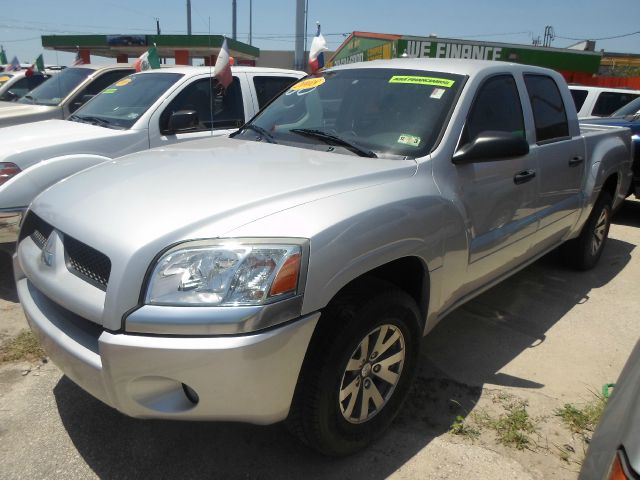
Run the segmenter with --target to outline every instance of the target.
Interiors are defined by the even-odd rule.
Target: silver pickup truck
[[[191,420],[227,420],[266,424],[284,420],[305,443],[326,454],[341,455],[361,449],[385,430],[401,408],[414,376],[421,338],[453,309],[559,246],[578,269],[594,267],[605,245],[612,212],[630,187],[631,134],[627,129],[580,130],[572,98],[562,76],[548,69],[490,61],[399,59],[336,67],[294,84],[230,138],[200,140],[134,154],[93,167],[56,184],[34,200],[23,221],[14,262],[18,294],[30,324],[53,361],[77,384],[107,404],[133,417]]]

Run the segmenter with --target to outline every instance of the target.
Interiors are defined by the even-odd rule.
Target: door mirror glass
[[[169,119],[168,128],[169,131],[164,133],[172,133],[193,131],[197,129],[199,122],[197,111],[191,110],[180,110],[172,113]]]

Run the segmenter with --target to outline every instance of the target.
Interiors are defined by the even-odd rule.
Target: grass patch
[[[530,416],[527,410],[528,402],[524,400],[502,394],[497,400],[502,403],[505,413],[493,418],[486,414],[478,416],[478,421],[482,424],[494,430],[498,442],[506,446],[522,450],[529,447],[533,442],[529,435],[536,432],[536,423]]]
[[[592,401],[585,404],[581,407],[571,404],[565,404],[564,407],[556,409],[555,414],[560,417],[564,424],[568,427],[571,432],[579,434],[585,437],[594,431],[598,423],[606,405],[606,398],[596,394],[596,398]]]
[[[473,441],[480,436],[480,430],[474,426],[463,417],[458,415],[453,423],[450,428],[450,432],[455,435],[461,436]]]
[[[24,330],[18,334],[18,336],[7,341],[0,345],[0,364],[8,362],[19,361],[34,361],[46,357],[46,354],[40,345],[37,339],[30,330]]]

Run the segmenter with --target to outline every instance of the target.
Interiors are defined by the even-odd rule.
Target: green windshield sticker
[[[102,93],[106,94],[110,94],[116,92],[117,90],[117,88],[107,88],[109,89],[105,89]]]
[[[399,143],[412,146],[418,147],[420,144],[421,138],[419,137],[407,134],[401,134],[397,141]]]
[[[431,77],[415,76],[392,76],[388,83],[416,84],[430,86],[434,86],[450,88],[455,84],[455,81],[447,79]]]

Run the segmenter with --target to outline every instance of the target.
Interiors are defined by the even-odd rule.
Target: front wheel
[[[587,270],[595,267],[601,256],[607,240],[611,221],[612,209],[612,199],[608,192],[602,192],[595,205],[581,232],[580,236],[563,244],[563,252],[567,259],[573,267],[582,270]]]
[[[385,430],[398,413],[406,397],[414,376],[421,335],[419,310],[411,297],[395,287],[384,284],[385,291],[345,295],[325,310],[306,359],[287,423],[290,430],[306,444],[324,454],[338,456],[352,453],[365,447]]]

